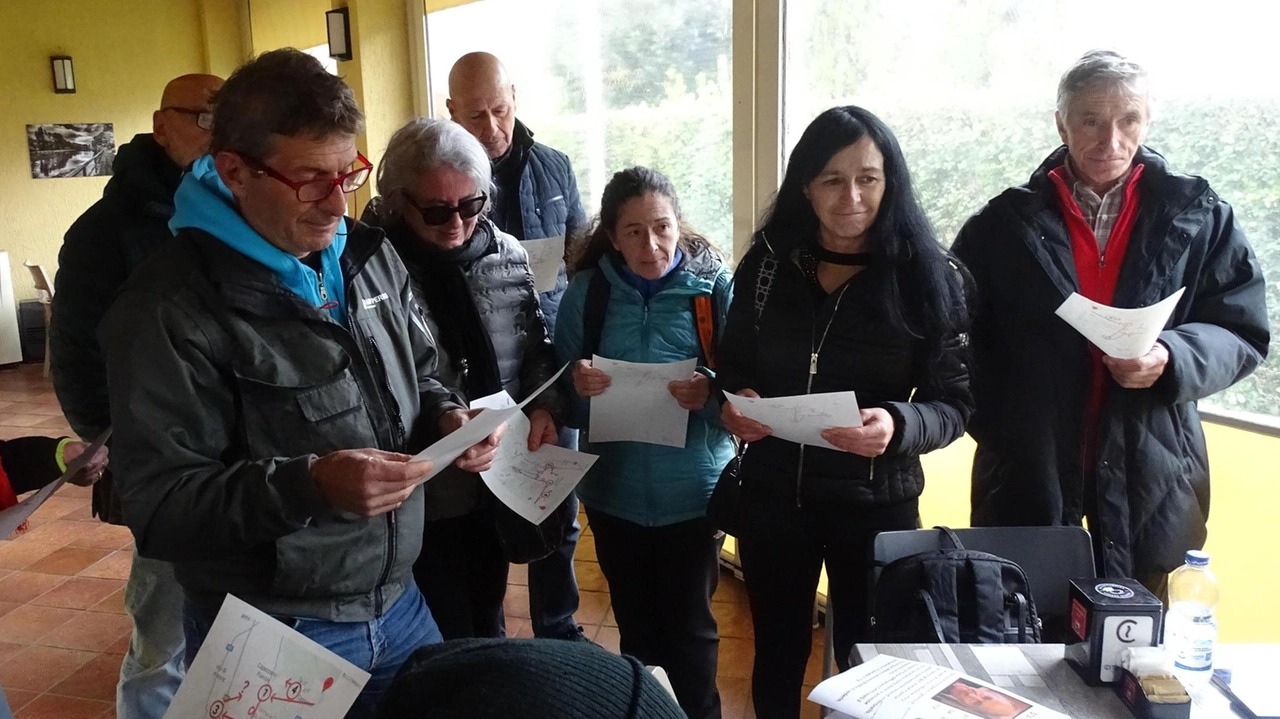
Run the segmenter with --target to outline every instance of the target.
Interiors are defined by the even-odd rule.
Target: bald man
[[[533,140],[533,133],[517,118],[516,89],[499,59],[490,53],[476,52],[462,56],[450,70],[447,108],[452,119],[464,127],[483,144],[493,164],[494,186],[490,216],[498,228],[522,241],[558,237],[565,237],[565,257],[569,256],[570,240],[585,228],[586,220],[570,160],[565,154]],[[577,501],[571,497],[556,514],[567,530],[559,550],[529,565],[530,617],[536,637],[580,639],[581,631],[572,617],[578,606],[578,590],[573,571],[573,557],[580,529],[577,519]],[[566,266],[562,260],[555,288],[538,296],[549,334],[553,334],[561,297],[567,286]],[[577,433],[567,428],[561,431],[560,446],[577,448]]]
[[[174,196],[185,169],[207,152],[212,124],[211,102],[224,80],[212,75],[195,74],[178,77],[165,86],[158,109],[153,114],[153,133],[139,134],[118,150],[104,195],[67,230],[59,257],[50,331],[51,368],[55,390],[63,411],[72,428],[83,438],[96,437],[110,425],[105,364],[96,331],[117,290],[148,255],[173,237],[167,224],[174,211]],[[117,692],[118,719],[161,719],[181,681],[184,640],[182,625],[183,594],[168,563],[139,557],[135,551],[124,604],[134,623],[134,635],[122,665]],[[93,513],[105,522],[124,524],[110,472],[93,489]]]

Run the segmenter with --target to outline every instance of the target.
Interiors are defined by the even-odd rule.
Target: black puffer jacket
[[[149,255],[173,237],[167,223],[174,213],[174,195],[183,173],[150,134],[140,134],[119,149],[103,198],[86,211],[67,231],[59,257],[50,330],[50,367],[55,390],[65,417],[80,437],[98,437],[110,424],[105,364],[96,331],[120,286]],[[110,473],[93,486],[93,511],[100,518],[120,525],[124,522]]]
[[[946,446],[963,434],[972,404],[963,337],[951,337],[933,347],[895,330],[873,305],[877,267],[865,269],[819,305],[808,280],[795,260],[795,251],[777,259],[777,268],[761,314],[756,316],[757,281],[762,258],[774,253],[765,242],[756,242],[735,274],[735,291],[720,349],[719,385],[730,392],[753,388],[762,398],[856,390],[860,408],[882,407],[894,417],[895,435],[883,455],[873,459],[825,448],[800,445],[770,437],[751,444],[743,462],[743,484],[797,501],[837,502],[860,506],[896,503],[919,497],[925,478],[918,455]],[[810,355],[820,343],[814,376],[809,387]]]
[[[1150,306],[1185,286],[1186,290],[1160,338],[1171,356],[1161,378],[1149,389],[1124,389],[1109,379],[1099,430],[1097,465],[1099,515],[1089,528],[1102,542],[1105,575],[1155,579],[1182,564],[1185,550],[1203,546],[1209,507],[1208,453],[1195,402],[1248,376],[1266,355],[1269,338],[1262,272],[1251,248],[1234,222],[1232,210],[1202,178],[1173,173],[1161,155],[1142,147],[1134,160],[1146,165],[1138,184],[1140,203],[1112,303],[1123,308]],[[1079,525],[1083,514],[1082,419],[1091,381],[1089,343],[1053,312],[1078,286],[1070,240],[1048,172],[1064,163],[1066,147],[1052,153],[1025,185],[1004,191],[964,225],[953,249],[973,273],[979,291],[973,330],[975,414],[969,431],[979,444],[973,467],[972,521],[978,525]]]

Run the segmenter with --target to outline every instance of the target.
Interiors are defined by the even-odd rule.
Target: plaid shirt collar
[[[1104,252],[1111,233],[1122,209],[1128,181],[1133,171],[1132,165],[1126,172],[1107,192],[1100,196],[1079,179],[1073,170],[1070,154],[1064,162],[1064,171],[1065,179],[1086,222],[1093,230],[1100,252]]]

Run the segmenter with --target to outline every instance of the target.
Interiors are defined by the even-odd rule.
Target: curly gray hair
[[[1144,98],[1148,96],[1147,71],[1139,64],[1114,51],[1096,49],[1083,54],[1063,75],[1058,86],[1057,99],[1057,109],[1062,117],[1066,118],[1072,99],[1081,92],[1101,88],[1113,88],[1135,97]]]
[[[441,167],[450,167],[468,176],[479,190],[492,197],[492,169],[491,162],[482,144],[461,126],[450,120],[416,118],[396,131],[390,140],[377,173],[377,189],[382,199],[376,212],[388,219],[398,218],[403,210],[408,192],[424,174]]]

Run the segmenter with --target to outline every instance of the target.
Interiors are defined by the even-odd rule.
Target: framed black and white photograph
[[[110,176],[115,154],[115,143],[112,123],[71,123],[56,124],[26,125],[32,177],[38,179],[102,176]]]

